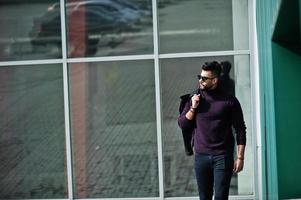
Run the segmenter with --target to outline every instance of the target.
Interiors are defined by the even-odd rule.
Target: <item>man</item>
[[[195,170],[199,193],[200,200],[211,200],[214,192],[215,200],[228,199],[231,177],[233,172],[238,173],[243,169],[244,161],[244,155],[246,140],[246,128],[240,104],[238,100],[233,96],[224,92],[218,87],[219,81],[219,77],[221,73],[221,66],[218,62],[215,61],[206,63],[202,67],[201,74],[198,75],[199,81],[199,93],[192,96],[191,101],[187,102],[183,111],[180,115],[178,119],[179,126],[184,130],[194,128],[194,141],[195,163]],[[234,160],[234,137],[232,133],[232,126],[235,130],[237,146],[237,154],[235,162]]]

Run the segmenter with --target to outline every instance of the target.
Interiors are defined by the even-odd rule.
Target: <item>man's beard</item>
[[[203,91],[207,91],[212,90],[212,86],[213,88],[212,84],[211,86],[207,86],[201,85],[200,84],[199,89]]]
[[[209,89],[205,86],[201,84],[200,84],[199,88],[201,89],[199,90],[205,91]]]

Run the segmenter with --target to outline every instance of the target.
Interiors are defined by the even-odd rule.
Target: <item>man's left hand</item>
[[[236,174],[237,173],[243,170],[244,162],[244,160],[238,159],[236,159],[236,162],[235,160],[233,170]]]

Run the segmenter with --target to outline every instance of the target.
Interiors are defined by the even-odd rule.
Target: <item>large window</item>
[[[40,199],[45,198],[63,198],[68,196],[66,185],[67,181],[65,154],[64,115],[63,106],[63,78],[61,65],[37,65],[35,66],[0,67],[0,160],[0,199],[9,199],[32,198]]]
[[[151,1],[145,0],[116,0],[94,1],[89,1],[67,0],[66,7],[68,46],[68,57],[89,56],[103,56],[124,55],[153,54],[153,43],[152,8]]]
[[[156,123],[154,70],[152,61],[128,61],[126,62],[83,63],[71,64],[69,68],[71,95],[71,107],[73,150],[74,157],[73,161],[75,194],[75,198],[136,197],[153,197],[158,196],[159,192],[158,181],[158,167],[156,133]]]
[[[234,91],[242,106],[243,112],[247,127],[247,142],[245,166],[244,171],[238,174],[234,174],[232,180],[230,190],[230,195],[249,195],[253,193],[253,175],[252,168],[253,164],[252,141],[251,110],[250,75],[249,60],[248,56],[226,56],[222,57],[183,58],[161,59],[162,99],[163,123],[164,161],[164,172],[165,194],[167,197],[192,196],[197,196],[197,191],[193,165],[194,160],[193,157],[186,156],[181,132],[177,124],[178,108],[181,95],[193,92],[198,86],[198,81],[197,76],[200,72],[200,64],[209,60],[224,61],[229,61],[231,64],[231,69],[229,75],[232,80],[235,84],[235,88],[229,88],[229,91]]]
[[[0,40],[0,61],[30,60],[35,59],[58,58],[62,57],[60,49],[61,49],[61,41],[60,12],[53,14],[53,5],[56,5],[58,11],[60,7],[59,0],[46,0],[42,1],[32,0],[27,1],[17,0],[4,0],[0,2],[0,17],[1,21]]]
[[[185,155],[181,132],[177,124],[178,110],[181,95],[191,92],[197,87],[197,75],[200,71],[200,66],[206,61],[229,61],[231,68],[229,74],[235,85],[233,91],[241,103],[247,127],[247,142],[245,166],[244,171],[233,176],[229,195],[237,196],[243,195],[250,199],[255,197],[254,180],[254,154],[252,118],[252,78],[250,62],[251,51],[249,45],[249,5],[251,0],[61,0],[1,0],[0,5],[0,112],[0,199],[90,199],[123,198],[140,200],[147,198],[156,200],[170,198],[181,200],[185,197],[197,198],[197,189],[193,165],[193,158]]]
[[[168,5],[166,0],[159,0],[159,19],[160,53],[200,52],[201,51],[218,51],[233,50],[248,49],[248,19],[247,0],[190,0],[186,1],[174,0]]]

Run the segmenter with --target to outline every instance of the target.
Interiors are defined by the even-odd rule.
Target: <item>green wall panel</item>
[[[300,129],[301,119],[300,115],[301,111],[301,86],[300,82],[301,68],[301,57],[291,51],[286,49],[275,43],[272,44],[273,60],[275,106],[275,122],[276,126],[277,156],[278,180],[279,199],[297,198],[301,198],[301,175],[300,171],[301,167],[301,158],[300,154],[301,150],[301,133]]]
[[[299,8],[300,8],[299,4],[299,0],[284,0],[281,4],[278,15],[274,30],[273,37],[273,42],[275,42],[284,47],[300,55],[301,55],[301,49],[300,18],[299,20],[300,13]]]
[[[278,183],[277,170],[276,139],[275,122],[274,95],[273,74],[272,51],[272,47],[271,43],[274,24],[276,20],[280,3],[280,0],[266,0],[264,1],[256,1],[256,20],[257,28],[258,48],[260,84],[261,118],[262,118],[261,129],[263,130],[261,139],[262,141],[262,162],[263,164],[262,173],[265,179],[263,183],[263,199],[267,199],[278,200]]]
[[[301,86],[300,82],[301,68],[300,49],[301,45],[300,32],[300,16],[301,0],[268,0],[264,1],[256,1],[259,62],[260,68],[260,79],[261,99],[262,105],[261,109],[263,118],[262,126],[264,131],[262,138],[265,150],[264,155],[264,161],[266,177],[264,198],[274,200],[278,199],[301,198],[301,173],[297,173],[301,166],[301,158],[300,154],[301,150],[301,133],[300,129],[301,119],[299,116],[301,112]],[[272,38],[276,43],[272,43]]]

